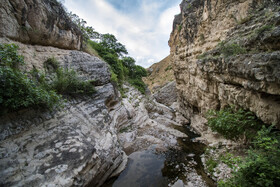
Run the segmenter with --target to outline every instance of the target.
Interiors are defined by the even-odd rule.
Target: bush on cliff
[[[22,56],[18,55],[17,51],[18,47],[13,44],[0,44],[0,79],[0,107],[1,111],[11,111],[32,106],[43,106],[48,108],[52,108],[59,103],[61,97],[53,91],[45,89],[43,86],[37,84],[25,74],[18,69],[17,67],[19,63],[23,64],[24,62]]]
[[[229,139],[233,140],[237,140],[243,136],[244,136],[248,139],[252,138],[252,136],[256,131],[259,126],[260,123],[252,112],[248,111],[244,111],[243,109],[236,109],[236,108],[232,106],[219,111],[216,111],[210,110],[207,115],[208,120],[208,124],[211,128],[212,130],[221,134],[226,138]]]
[[[47,89],[50,90],[54,90],[58,93],[65,95],[90,95],[96,92],[96,91],[93,84],[95,80],[90,80],[86,81],[82,80],[78,75],[77,72],[72,69],[69,69],[60,67],[59,62],[53,57],[48,59],[47,59],[44,64],[44,69],[47,70],[46,73],[39,72],[37,69],[33,69],[31,73],[34,81],[43,86]],[[49,81],[46,80],[46,74],[48,75],[48,77]]]
[[[75,71],[61,68],[60,69],[58,61],[54,58],[49,58],[44,64],[47,71],[54,74],[53,80],[47,80],[45,74],[40,72],[35,68],[30,72],[23,73],[17,66],[25,64],[23,57],[17,53],[18,46],[11,44],[0,44],[0,112],[3,113],[17,110],[22,108],[33,107],[42,107],[50,109],[61,105],[62,96],[57,93],[68,95],[79,95],[81,94],[86,95],[94,93],[95,91],[92,81],[84,81],[80,79]]]
[[[56,71],[56,75],[54,80],[51,84],[51,87],[57,92],[61,94],[74,95],[80,94],[84,94],[89,95],[95,93],[96,91],[91,81],[83,81],[80,79],[79,78],[77,74],[74,70],[70,70],[61,68],[58,68]]]
[[[246,49],[242,47],[236,43],[227,43],[224,41],[223,41],[219,43],[218,48],[221,53],[222,54],[226,57],[232,56],[233,55],[244,54],[246,53]]]

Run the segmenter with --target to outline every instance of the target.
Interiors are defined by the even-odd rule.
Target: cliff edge
[[[270,124],[276,124],[279,129],[280,125],[280,44],[280,24],[279,1],[249,0],[238,1],[234,0],[225,1],[217,0],[196,0],[184,1],[180,5],[181,13],[175,17],[172,31],[169,42],[180,103],[182,111],[189,119],[196,114],[204,114],[210,109],[219,109],[232,104],[254,112],[263,122]]]

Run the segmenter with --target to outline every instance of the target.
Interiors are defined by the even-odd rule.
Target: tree
[[[79,27],[82,33],[83,37],[83,40],[86,44],[89,39],[97,39],[101,36],[100,35],[97,31],[95,31],[93,27],[89,26],[86,26],[87,22],[81,18],[77,15],[72,13],[71,11],[70,13],[68,13],[69,18]]]
[[[124,45],[118,42],[115,36],[111,34],[103,34],[103,36],[102,34],[100,38],[101,40],[100,45],[103,46],[103,47],[111,50],[119,56],[117,57],[122,57],[124,53],[125,54],[129,54],[128,53]]]

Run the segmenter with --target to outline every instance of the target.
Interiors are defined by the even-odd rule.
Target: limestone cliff
[[[66,49],[75,49],[79,50],[81,46],[81,32],[75,24],[68,18],[67,14],[61,5],[55,0],[35,0],[37,1],[29,0],[1,0],[0,7],[0,37],[7,37],[11,39],[25,43],[32,44],[37,44],[47,46],[53,46]]]
[[[182,110],[189,119],[195,114],[201,113],[203,114],[210,109],[219,109],[227,105],[233,104],[252,111],[262,120],[266,123],[273,123],[280,127],[280,26],[279,1],[251,0],[196,0],[184,1],[180,5],[181,13],[175,17],[172,31],[169,42],[179,97]]]

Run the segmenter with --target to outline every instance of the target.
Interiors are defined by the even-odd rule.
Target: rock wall
[[[175,17],[172,31],[169,42],[178,92],[181,106],[181,110],[189,119],[195,114],[203,114],[210,109],[219,109],[231,104],[233,104],[252,111],[262,120],[266,123],[275,123],[280,129],[280,48],[279,44],[280,38],[280,23],[279,6],[278,1],[250,0],[229,0],[225,1],[221,0],[191,0],[180,3],[181,13]],[[233,54],[225,55],[228,49]]]
[[[7,37],[11,39],[25,43],[31,44],[35,44],[47,46],[52,46],[67,49],[75,49],[79,50],[81,46],[81,31],[72,22],[68,17],[61,4],[60,4],[55,0],[1,0],[0,9],[0,37]]]
[[[70,68],[76,70],[81,78],[87,80],[95,79],[97,93],[91,96],[68,98],[62,109],[51,111],[29,108],[3,116],[1,116],[0,123],[0,184],[6,186],[84,186],[88,184],[95,186],[100,186],[109,177],[113,174],[116,175],[123,169],[126,162],[126,154],[122,151],[122,147],[119,143],[117,136],[118,124],[122,121],[128,120],[127,114],[124,109],[117,112],[114,109],[114,105],[120,103],[118,93],[110,82],[110,74],[108,65],[99,59],[82,52],[65,50],[52,47],[34,46],[21,44],[13,41],[8,41],[18,44],[20,48],[20,52],[25,56],[26,63],[26,67],[35,67],[42,70],[44,61],[49,57],[53,57],[57,58],[61,66]],[[37,58],[33,61],[26,61],[32,57],[34,52]],[[0,42],[9,42],[5,39]]]

